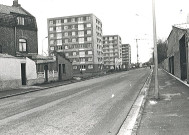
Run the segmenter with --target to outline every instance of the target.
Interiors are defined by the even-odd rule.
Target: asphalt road
[[[114,135],[119,129],[128,112],[137,96],[137,95],[145,82],[150,72],[150,69],[138,69],[130,71],[113,74],[97,78],[58,87],[17,96],[4,99],[0,99],[0,135],[82,135],[86,134],[93,135]]]

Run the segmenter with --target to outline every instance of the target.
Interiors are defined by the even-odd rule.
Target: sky
[[[44,38],[48,35],[47,28],[47,18],[59,17],[75,15],[92,13],[98,17],[102,22],[102,29],[104,35],[117,35],[121,36],[122,40],[122,44],[131,44],[131,63],[137,63],[137,58],[136,39],[137,39],[139,55],[139,62],[145,62],[149,60],[152,56],[153,40],[153,34],[152,11],[152,0],[18,0],[19,4],[34,16],[36,17],[38,28],[38,41],[39,55],[42,51],[42,45],[44,46],[44,50],[47,51],[48,47],[48,40]],[[186,23],[187,17],[188,12],[189,14],[189,8],[187,7],[189,4],[189,0],[156,0],[156,6],[155,4],[156,12],[156,23],[157,39],[161,39],[166,40],[169,35],[174,24]],[[0,4],[12,6],[13,0],[0,0]]]

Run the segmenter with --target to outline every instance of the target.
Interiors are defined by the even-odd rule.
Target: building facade
[[[173,26],[169,36],[167,40],[167,59],[164,60],[164,62],[162,62],[163,68],[167,70],[169,72],[182,80],[186,80],[189,84],[189,61],[188,48],[189,42],[188,44],[189,38],[189,25],[184,25],[180,24],[182,25],[177,25]]]
[[[129,44],[122,44],[122,68],[126,70],[128,70],[130,68],[131,64],[131,48]]]
[[[103,46],[104,66],[105,70],[111,70],[120,69],[122,66],[122,44],[121,37],[118,35],[104,35],[103,38]]]
[[[37,30],[37,26],[35,17],[33,16],[28,12],[24,9],[22,8],[20,4],[18,4],[18,0],[14,0],[12,6],[0,5],[0,53],[5,53],[14,56],[27,56],[29,57],[33,54],[37,54],[38,52],[38,45]]]
[[[93,72],[99,72],[103,70],[103,54],[102,33],[102,23],[95,15],[91,14],[85,14],[83,15],[68,16],[64,17],[50,18],[47,20],[48,26],[48,37],[49,55],[54,55],[54,52],[60,52],[64,53],[66,57],[70,59],[72,61],[73,69],[74,73]]]
[[[37,81],[36,65],[34,61],[26,57],[15,57],[11,55],[5,54],[0,54],[0,81],[0,91],[3,90],[9,90],[13,88],[15,88],[14,89],[22,86],[23,85],[31,85],[36,83]]]

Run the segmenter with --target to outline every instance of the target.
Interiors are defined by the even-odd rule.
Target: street
[[[150,69],[145,68],[118,73],[105,76],[84,81],[40,91],[3,99],[0,100],[0,134],[3,135],[72,135],[85,135],[83,134],[95,135],[116,134],[130,109],[144,83],[150,73]]]

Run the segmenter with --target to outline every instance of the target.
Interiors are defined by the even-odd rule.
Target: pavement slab
[[[152,81],[150,87],[149,92],[143,113],[142,112],[142,117],[140,125],[137,132],[137,135],[184,135],[189,134],[189,106],[188,102],[189,92],[189,87],[185,85],[172,76],[170,75],[166,72],[160,69],[159,69],[158,73],[159,87],[160,99],[155,101],[154,96],[154,78],[152,75]]]

